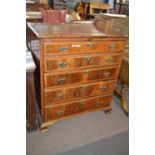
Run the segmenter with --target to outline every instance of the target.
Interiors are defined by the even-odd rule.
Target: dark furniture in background
[[[26,55],[26,116],[27,122],[26,127],[27,125],[27,131],[33,131],[37,130],[36,117],[36,100],[34,79],[35,65],[34,61],[33,60],[32,56],[30,52],[27,52]]]
[[[114,0],[114,10],[117,10],[117,14],[127,14],[125,15],[129,16],[129,0],[126,0],[126,2],[124,4],[122,0],[116,1],[118,0]]]
[[[128,116],[129,114],[128,106],[126,105],[128,105],[126,97],[126,95],[129,90],[129,56],[128,49],[125,50],[128,51],[124,53],[123,59],[119,74],[117,84],[116,82],[115,93],[120,99],[120,101],[121,107],[125,114]]]
[[[40,8],[48,9],[49,8],[48,4],[46,5],[47,4],[33,3],[26,3],[26,11],[39,11],[39,7]]]
[[[54,0],[48,0],[48,4],[51,9],[54,9]]]

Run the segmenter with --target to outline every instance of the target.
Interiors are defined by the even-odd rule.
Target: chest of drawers
[[[125,45],[125,37],[108,36],[102,33],[97,31],[93,25],[89,24],[61,24],[57,25],[29,23],[28,25],[33,32],[35,33],[39,40],[40,46],[40,81],[41,87],[40,91],[41,97],[40,111],[41,115],[41,127],[40,125],[42,131],[47,130],[48,126],[59,120],[62,120],[69,117],[90,111],[103,110],[106,112],[111,111],[111,107],[110,105],[112,98],[113,93],[121,62]]]

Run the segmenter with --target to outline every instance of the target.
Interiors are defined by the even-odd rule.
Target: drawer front
[[[65,42],[61,43],[57,42],[44,43],[44,54],[46,55],[57,54],[55,55],[61,54],[59,55],[65,54],[82,53],[97,52],[114,51],[123,51],[124,47],[124,41],[109,41],[105,40],[107,41],[86,42]]]
[[[98,95],[112,93],[115,85],[115,80],[110,80],[112,81],[97,82],[95,83],[82,85],[74,87],[70,87],[58,89],[51,90],[49,91],[45,91],[45,105],[52,105],[57,104],[57,103],[71,100],[83,97],[93,96]]]
[[[114,67],[116,68],[104,69],[106,68],[94,69],[82,70],[75,72],[73,71],[68,73],[48,74],[44,74],[44,82],[45,88],[49,88],[55,86],[59,86],[71,84],[75,83],[90,82],[94,82],[98,80],[103,80],[112,79],[117,77],[117,72],[118,68]]]
[[[70,56],[70,58],[65,57],[61,58],[46,58],[44,59],[45,63],[45,69],[44,67],[45,72],[47,72],[57,70],[62,70],[78,68],[101,66],[102,65],[114,65],[119,64],[121,60],[121,56],[119,55],[112,55],[108,54],[104,55],[104,56],[100,54],[96,55],[90,55],[78,56],[74,57]]]
[[[112,99],[112,95],[108,95],[110,96],[105,96],[93,97],[77,101],[65,103],[65,104],[58,105],[47,107],[45,107],[45,109],[46,121],[50,121],[55,119],[59,119],[65,117],[65,116],[69,116],[83,112],[88,111],[94,110],[97,109],[109,107]]]
[[[44,117],[48,120],[52,120],[62,118],[64,116],[65,116],[66,111],[65,113],[66,109],[65,105],[60,105],[50,108],[45,108],[45,113],[46,117]]]

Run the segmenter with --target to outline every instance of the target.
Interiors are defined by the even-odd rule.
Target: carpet
[[[40,132],[39,129],[37,131],[29,133],[27,131],[26,138],[26,147],[27,155],[129,155],[129,129],[128,131],[129,124],[129,118],[125,115],[121,109],[120,104],[120,100],[115,96],[113,96],[112,105],[112,109],[111,114],[106,115],[103,111],[99,111],[80,115],[72,118],[57,122],[53,126],[49,126],[48,131],[43,133]],[[128,101],[128,95],[127,98]]]

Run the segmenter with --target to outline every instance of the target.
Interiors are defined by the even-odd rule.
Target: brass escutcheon
[[[108,49],[114,50],[116,47],[116,45],[114,44],[112,44],[108,46]]]
[[[62,92],[58,92],[60,93],[57,93],[57,97],[60,98],[64,98],[64,94]]]
[[[109,77],[111,73],[109,71],[105,71],[104,73],[103,71],[103,76],[105,77]]]
[[[67,62],[61,62],[57,65],[61,68],[65,68],[68,64]]]
[[[109,58],[108,58],[105,60],[109,63],[113,62],[113,58],[111,57]]]
[[[60,117],[64,115],[64,110],[60,110],[56,112],[58,117]]]
[[[88,62],[93,58],[91,56],[87,56],[86,58],[85,56],[85,60]]]
[[[101,90],[106,91],[104,90],[108,90],[108,87],[107,86],[103,86],[102,85]]]
[[[62,78],[57,79],[57,83],[61,85],[62,84],[64,84],[66,80],[66,77],[62,77]]]
[[[83,75],[88,75],[88,71],[86,70],[85,69],[83,73],[85,74]]]
[[[61,47],[60,46],[59,51],[64,53],[64,52],[68,51],[68,48],[66,47]]]
[[[87,45],[90,49],[91,48],[94,46],[92,43],[88,43]]]

